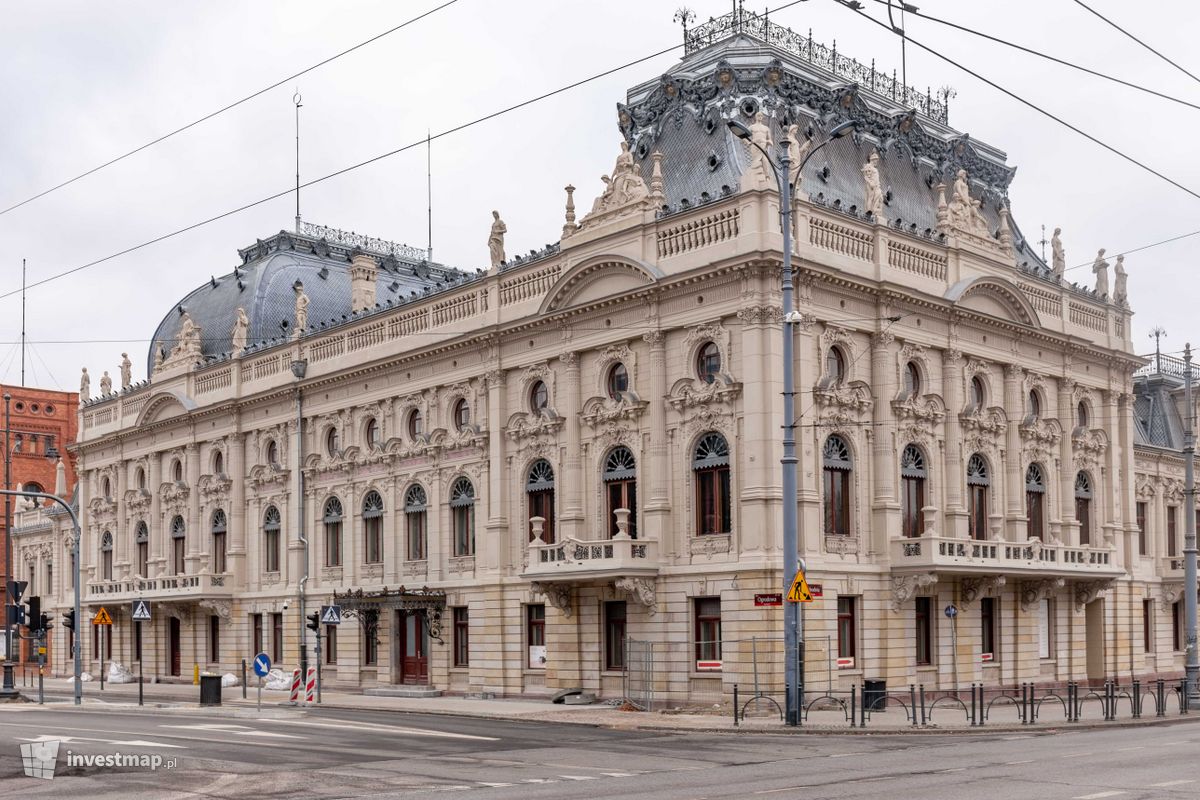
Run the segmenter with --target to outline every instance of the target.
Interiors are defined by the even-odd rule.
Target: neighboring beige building
[[[83,405],[77,450],[86,618],[103,605],[113,614],[112,649],[127,666],[139,659],[129,602],[150,599],[154,617],[140,637],[146,675],[190,677],[193,665],[226,671],[263,649],[287,670],[298,664],[301,595],[310,611],[335,599],[349,614],[322,656],[327,684],[530,695],[573,686],[618,695],[627,640],[655,642],[660,697],[685,703],[750,683],[752,637],[779,636],[783,611],[755,605],[755,595],[781,591],[781,334],[779,197],[768,168],[724,124],[734,117],[777,144],[790,124],[814,147],[844,118],[861,126],[807,162],[796,207],[801,554],[823,595],[805,610],[810,686],[848,685],[866,678],[943,687],[1175,673],[1183,666],[1170,616],[1180,576],[1166,546],[1168,505],[1180,503],[1178,457],[1135,416],[1133,350],[1123,276],[1109,297],[1062,282],[1060,256],[1045,264],[1008,215],[1005,154],[947,126],[945,105],[921,94],[916,112],[892,101],[881,74],[835,75],[827,50],[745,13],[688,32],[687,56],[663,77],[635,87],[618,110],[624,146],[602,194],[577,224],[571,192],[560,243],[471,276],[422,261],[422,251],[310,226],[264,239],[241,252],[242,266],[187,295],[156,331],[148,382]],[[65,566],[62,532],[18,522],[14,534],[19,550],[47,545]],[[68,569],[56,570],[53,606],[69,603]],[[1139,547],[1138,501],[1154,520]],[[957,653],[943,608],[957,605]],[[60,627],[54,668],[67,668]]]

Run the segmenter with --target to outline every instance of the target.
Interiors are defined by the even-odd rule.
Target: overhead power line
[[[1200,78],[1179,64],[1137,37],[1119,25],[1080,0],[1074,0],[1076,4],[1083,8],[1160,58],[1200,84]]]
[[[914,9],[906,9],[907,14],[952,28],[1052,62],[1084,73],[1200,111],[1200,104],[1195,104],[1174,96],[1109,75],[1022,45],[943,19],[922,13]],[[878,4],[887,5],[889,0],[874,0]]]
[[[109,160],[71,178],[0,210],[1,216],[117,163],[253,99],[259,96],[381,39],[458,2],[458,0],[448,0],[440,5],[288,76],[163,135]]]
[[[1132,164],[1172,185],[1199,200],[1200,194],[1141,161],[1112,146],[1052,113],[949,57],[911,37],[893,29],[887,24],[874,18],[861,10],[861,4],[843,0],[836,1],[868,21],[903,38],[908,42],[941,60],[957,68],[1024,105],[1056,122]]]

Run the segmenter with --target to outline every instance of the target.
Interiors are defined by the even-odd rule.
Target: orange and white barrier
[[[308,667],[306,676],[305,695],[305,702],[308,704],[313,704],[315,699],[316,677],[316,669],[313,667]]]
[[[291,690],[290,701],[293,705],[300,703],[301,677],[301,672],[298,668],[293,671]]]

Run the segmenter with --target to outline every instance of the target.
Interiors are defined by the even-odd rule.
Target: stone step
[[[364,690],[363,694],[369,696],[419,698],[430,698],[443,696],[442,690],[427,686],[404,686],[399,685],[368,688]]]

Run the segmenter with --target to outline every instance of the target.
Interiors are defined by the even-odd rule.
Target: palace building
[[[773,152],[786,137],[805,166],[796,184],[794,260],[798,315],[786,323],[795,340],[801,554],[821,595],[804,609],[809,686],[839,688],[868,679],[939,688],[1174,674],[1182,670],[1180,378],[1134,355],[1122,264],[1110,293],[1102,255],[1099,291],[1063,281],[1060,241],[1047,264],[1016,224],[1005,153],[949,126],[946,99],[917,91],[751,13],[738,11],[686,32],[686,56],[664,75],[634,87],[617,107],[620,154],[600,193],[577,218],[570,186],[557,245],[505,261],[502,222],[492,229],[493,268],[476,273],[427,262],[424,251],[316,226],[276,233],[240,251],[241,266],[185,295],[156,329],[146,382],[81,405],[77,452],[84,618],[107,607],[114,658],[164,680],[202,670],[234,671],[261,650],[288,671],[315,645],[302,614],[336,602],[345,620],[323,628],[320,658],[327,687],[536,696],[571,686],[618,698],[633,646],[653,652],[657,697],[677,703],[709,701],[749,682],[755,653],[782,635],[782,609],[758,597],[785,590],[781,548],[782,236],[774,169],[726,125],[736,119]],[[67,608],[73,594],[65,520],[35,509],[16,532],[17,551],[48,546],[55,564],[51,607]],[[85,623],[84,668],[96,671],[99,633]],[[130,601],[150,600],[153,617],[139,632],[130,621]],[[70,670],[60,626],[54,668]],[[831,129],[850,119],[856,132],[826,143]]]

